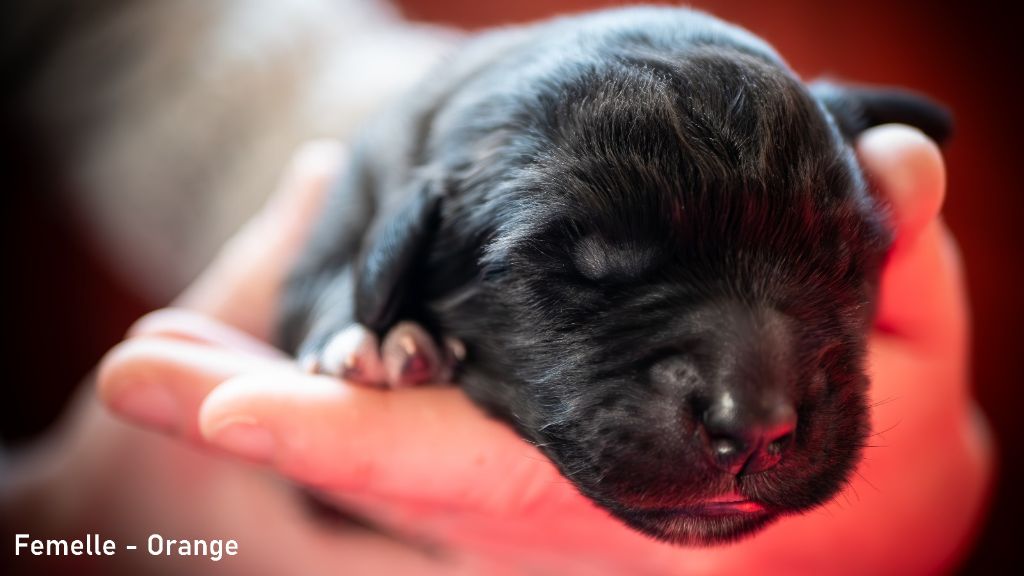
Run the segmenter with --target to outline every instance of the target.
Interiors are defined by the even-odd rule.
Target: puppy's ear
[[[908,90],[886,87],[857,86],[818,80],[809,84],[810,91],[833,116],[843,136],[851,141],[864,130],[881,124],[892,123],[908,124],[919,129],[939,144],[943,144],[951,134],[953,121],[951,113],[945,107],[922,95]]]
[[[422,269],[422,261],[426,256],[440,221],[441,192],[433,181],[420,181],[415,183],[400,205],[386,211],[378,218],[363,247],[356,273],[355,292],[356,320],[381,335],[399,320],[403,310],[407,308],[417,288],[416,277]]]

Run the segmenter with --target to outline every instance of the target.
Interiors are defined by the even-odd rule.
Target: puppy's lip
[[[763,505],[757,502],[749,500],[733,500],[731,501],[711,501],[703,503],[691,508],[698,514],[711,515],[742,514],[761,514],[767,512],[767,508]]]
[[[642,514],[701,516],[747,515],[761,515],[770,512],[769,508],[763,504],[735,493],[729,493],[689,503],[675,507],[663,507],[654,509],[636,510]]]

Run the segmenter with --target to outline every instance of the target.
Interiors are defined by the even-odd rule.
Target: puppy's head
[[[821,85],[817,96],[778,64],[740,51],[708,48],[682,61],[624,60],[587,67],[521,97],[508,111],[518,124],[488,131],[495,137],[447,183],[461,192],[440,199],[431,211],[435,229],[425,274],[443,278],[425,282],[431,326],[466,341],[470,355],[461,380],[470,394],[543,450],[581,491],[633,527],[659,538],[680,543],[705,543],[738,538],[783,515],[817,507],[839,491],[856,464],[869,427],[863,363],[876,283],[889,239],[882,212],[868,191],[848,139],[887,112],[878,102],[915,102],[907,94],[869,91],[876,102],[841,87]],[[912,109],[934,119],[940,111],[921,99]]]

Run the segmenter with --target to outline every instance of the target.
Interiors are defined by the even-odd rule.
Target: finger
[[[501,512],[528,507],[554,496],[576,498],[576,494],[545,457],[514,434],[510,428],[484,417],[459,389],[423,387],[384,391],[365,387],[342,385],[330,377],[306,376],[284,379],[251,374],[228,381],[209,394],[200,411],[200,428],[204,437],[211,443],[233,453],[270,464],[304,484],[335,490],[357,491],[437,503],[461,503],[470,508]]]
[[[883,272],[880,289],[880,299],[875,328],[883,335],[896,338],[924,350],[939,354],[964,353],[969,330],[969,317],[963,271],[958,248],[945,225],[939,219],[928,225],[918,239],[914,248],[892,258]]]
[[[148,337],[157,337],[180,340],[210,345],[252,354],[276,358],[284,358],[282,352],[247,333],[196,312],[182,308],[166,308],[149,313],[138,320],[129,330],[127,336],[131,338]]]
[[[339,168],[343,156],[341,146],[334,141],[315,141],[304,146],[294,157],[277,190],[264,207],[242,230],[225,245],[213,263],[178,299],[177,305],[195,310],[224,321],[264,340],[269,338],[276,309],[277,295],[290,263],[302,245],[325,195]]]
[[[944,162],[938,146],[920,131],[908,126],[891,124],[881,126],[865,131],[857,141],[857,149],[860,159],[870,178],[879,189],[890,211],[890,220],[896,234],[893,250],[898,252],[910,248],[928,224],[938,216],[945,196],[946,183]]]
[[[904,126],[884,126],[867,131],[858,142],[858,151],[865,169],[890,204],[896,239],[881,279],[876,327],[880,332],[935,350],[954,351],[966,332],[966,306],[958,255],[953,240],[938,215],[944,193],[945,181],[943,162],[937,147],[920,132]]]
[[[137,423],[163,431],[180,434],[189,439],[198,439],[198,411],[203,400],[210,391],[222,382],[244,372],[251,371],[271,375],[295,371],[292,363],[263,356],[243,353],[200,343],[160,337],[137,337],[122,343],[109,352],[100,363],[97,375],[98,394],[103,402],[114,412]]]

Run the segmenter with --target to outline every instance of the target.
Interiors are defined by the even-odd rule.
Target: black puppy
[[[401,321],[414,322],[428,333],[462,360],[457,378],[471,398],[541,448],[582,492],[628,524],[658,538],[677,543],[708,543],[740,537],[784,514],[815,508],[837,493],[853,470],[869,427],[863,359],[878,275],[890,239],[883,213],[869,193],[850,145],[851,138],[872,125],[894,121],[916,125],[938,141],[945,138],[951,121],[940,107],[907,92],[802,83],[770,47],[747,32],[700,13],[678,8],[633,8],[599,13],[483,35],[369,128],[287,288],[280,342],[319,370],[373,382],[383,378],[376,343]],[[407,371],[437,368],[437,353],[410,327],[405,337]]]

